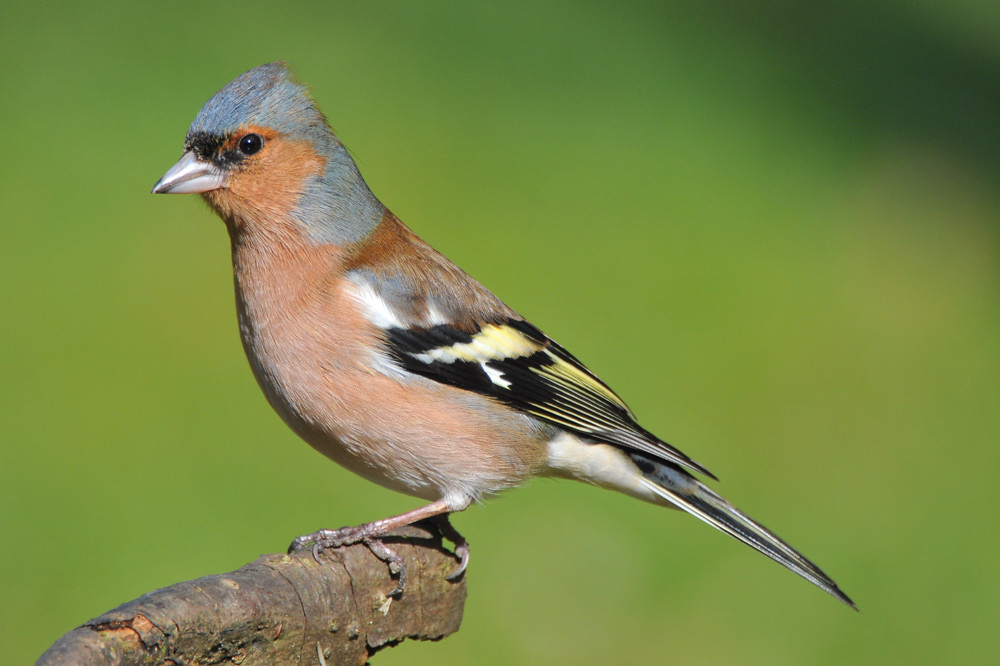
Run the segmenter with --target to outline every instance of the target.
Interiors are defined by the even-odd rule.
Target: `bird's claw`
[[[311,534],[300,536],[293,540],[288,549],[290,555],[309,549],[315,562],[320,563],[319,557],[321,552],[328,549],[349,546],[359,543],[363,544],[380,560],[387,564],[391,575],[397,576],[397,585],[387,596],[400,596],[405,588],[407,573],[405,560],[383,542],[374,528],[369,524],[359,526],[345,527],[335,530],[320,530]]]
[[[289,555],[309,550],[314,560],[319,564],[321,551],[362,543],[380,560],[386,563],[391,575],[397,577],[397,585],[386,597],[401,596],[407,582],[407,571],[405,560],[381,540],[383,535],[373,523],[341,528],[337,530],[320,530],[311,534],[300,536],[293,540],[288,549]],[[446,513],[426,521],[436,526],[439,534],[455,544],[454,553],[459,560],[459,567],[445,578],[450,581],[458,580],[467,569],[470,557],[469,543],[451,524]]]
[[[470,550],[467,542],[464,542],[455,546],[454,553],[460,560],[459,567],[453,572],[446,577],[447,580],[452,581],[459,579],[464,573],[467,568],[470,557]]]
[[[459,567],[453,572],[446,577],[446,580],[453,581],[459,579],[467,569],[470,557],[470,549],[467,541],[454,527],[450,522],[448,514],[443,514],[434,518],[433,521],[436,525],[441,536],[455,544],[454,553],[459,559]]]
[[[397,575],[397,585],[391,592],[387,593],[386,597],[396,597],[401,595],[405,587],[407,576],[407,568],[404,560],[400,555],[390,548],[380,539],[373,537],[366,537],[362,541],[376,557],[387,564],[391,575]]]

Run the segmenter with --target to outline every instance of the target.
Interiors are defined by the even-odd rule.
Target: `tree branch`
[[[362,664],[381,648],[397,644],[407,638],[435,641],[459,630],[466,594],[465,577],[454,583],[444,578],[458,566],[453,555],[441,546],[440,536],[422,524],[405,528],[384,539],[406,561],[409,577],[401,598],[388,600],[384,595],[395,587],[385,563],[379,560],[362,544],[325,551],[318,565],[309,553],[292,556],[280,554],[265,555],[232,573],[204,577],[151,592],[87,622],[63,636],[41,656],[37,664],[44,666],[60,664],[181,664],[230,662],[247,666],[258,664],[320,664],[317,649],[328,664]]]

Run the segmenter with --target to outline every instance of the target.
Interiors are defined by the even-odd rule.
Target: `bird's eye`
[[[259,152],[263,146],[263,140],[258,134],[251,133],[242,137],[239,141],[238,148],[241,153],[248,156]]]

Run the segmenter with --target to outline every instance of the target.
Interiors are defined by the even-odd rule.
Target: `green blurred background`
[[[238,567],[312,529],[357,523],[414,508],[418,502],[356,478],[302,444],[269,409],[252,378],[238,340],[224,226],[194,197],[153,197],[148,189],[180,154],[186,128],[205,100],[238,73],[274,58],[290,60],[354,155],[372,188],[405,222],[585,361],[627,400],[645,425],[719,474],[718,489],[820,563],[860,605],[860,615],[694,519],[579,484],[544,480],[470,510],[455,521],[474,546],[463,629],[440,644],[406,643],[377,657],[376,664],[501,663],[984,663],[997,653],[1000,371],[1000,193],[1000,4],[981,2],[712,2],[611,3],[238,3],[6,3],[0,28],[0,89],[6,158],[0,161],[0,281],[3,297],[0,409],[0,653],[3,663],[29,663],[65,630],[156,587]]]

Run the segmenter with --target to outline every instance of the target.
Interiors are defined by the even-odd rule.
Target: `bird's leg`
[[[322,530],[295,538],[287,550],[289,554],[304,551],[310,544],[313,558],[318,562],[321,550],[363,543],[379,559],[387,563],[391,574],[398,576],[397,587],[386,596],[400,595],[404,590],[407,574],[404,559],[385,544],[382,537],[393,530],[423,520],[434,522],[442,535],[456,544],[455,553],[462,559],[459,569],[448,577],[449,581],[457,578],[466,568],[469,557],[468,542],[449,524],[448,515],[452,510],[444,499],[406,513],[360,525],[331,530]]]

